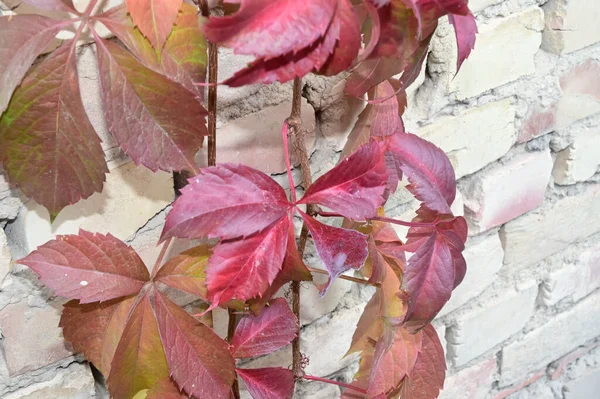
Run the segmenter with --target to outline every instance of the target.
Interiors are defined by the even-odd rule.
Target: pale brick
[[[495,356],[464,369],[455,374],[448,377],[444,383],[444,388],[440,394],[439,399],[485,399],[492,387],[497,370],[497,362]]]
[[[564,150],[558,153],[552,174],[556,183],[562,185],[574,184],[588,179],[594,175],[598,170],[600,163],[599,148],[600,150],[600,126],[599,128],[587,130],[578,134],[573,144]]]
[[[10,304],[0,312],[0,326],[3,338],[2,343],[5,358],[10,376],[19,375],[29,371],[35,370],[63,359],[73,354],[67,347],[63,339],[61,330],[58,326],[60,317],[60,307],[29,307],[26,301],[22,301],[15,304]]]
[[[447,153],[454,167],[457,178],[473,173],[506,154],[515,142],[516,135],[514,126],[515,108],[510,98],[496,102],[492,102],[467,111],[456,116],[443,117],[417,131],[418,135],[434,143]]]
[[[505,252],[504,264],[508,266],[524,268],[566,248],[571,243],[583,239],[600,230],[600,185],[593,185],[584,189],[582,193],[577,195],[560,199],[554,203],[545,205],[532,212],[504,225],[500,232]]]
[[[357,323],[362,313],[363,306],[354,306],[350,308],[344,308],[331,314],[330,317],[320,319],[303,329],[300,338],[301,350],[309,359],[309,364],[306,369],[307,374],[319,376],[326,376],[342,369],[351,364],[357,360],[357,353],[344,357],[349,348],[349,345]]]
[[[302,291],[302,299],[300,305],[300,315],[301,325],[306,325],[333,311],[339,305],[340,301],[350,290],[352,286],[352,282],[340,279],[336,279],[331,285],[324,297],[320,297],[320,292],[314,284],[307,284]],[[322,284],[326,282],[329,276],[324,275],[314,275],[315,282]]]
[[[218,129],[217,152],[219,162],[241,163],[260,170],[266,173],[281,173],[286,171],[281,132],[283,123],[290,114],[291,108],[291,100],[276,106],[265,108],[257,112],[229,122],[222,127]],[[307,148],[310,154],[315,141],[315,114],[313,109],[306,100],[302,98],[302,116],[303,128],[307,129],[306,142]],[[202,166],[207,166],[207,151],[201,151],[198,155],[198,163]],[[298,164],[293,152],[290,145],[290,152],[293,163]]]
[[[525,380],[514,386],[501,390],[493,396],[493,399],[503,399],[509,397],[514,394],[518,393],[518,392],[540,380],[545,374],[545,370],[542,370]]]
[[[503,164],[496,165],[493,169],[475,175],[462,183],[461,187],[465,200],[465,213],[469,226],[469,234],[477,234],[503,224],[538,207],[543,202],[552,169],[552,158],[548,149],[544,151],[520,154]]]
[[[457,75],[450,74],[449,91],[455,93],[458,99],[464,99],[475,96],[494,88],[516,80],[523,76],[531,74],[535,72],[534,56],[540,47],[542,36],[541,32],[544,26],[542,10],[538,7],[533,7],[503,19],[495,20],[488,24],[480,25],[475,50],[465,62]]]
[[[59,234],[76,234],[80,228],[93,232],[110,233],[123,241],[133,234],[153,216],[168,205],[173,200],[173,183],[171,174],[163,172],[154,173],[144,167],[136,167],[132,162],[114,170],[108,175],[103,191],[62,210],[54,222],[50,223],[47,210],[33,201],[29,201],[15,222],[8,226],[7,231],[15,256],[24,256],[40,245],[52,239]]]
[[[534,285],[520,292],[503,293],[502,297],[496,299],[491,303],[487,303],[480,307],[474,309],[458,318],[455,325],[449,331],[448,338],[448,354],[456,366],[461,366],[483,354],[521,330],[530,318],[534,310],[538,287]]]
[[[566,385],[564,390],[565,394],[564,399],[589,399],[598,397],[600,390],[600,370],[593,370],[593,371],[581,378],[570,382]]]
[[[9,272],[11,268],[11,253],[8,245],[7,238],[3,229],[0,227],[0,285],[4,279]]]
[[[471,11],[474,13],[478,12],[488,7],[502,2],[502,0],[470,0],[468,4]]]
[[[487,287],[493,283],[495,275],[502,268],[504,254],[498,234],[496,233],[485,237],[479,237],[469,240],[463,254],[467,263],[467,272],[463,281],[453,292],[451,298],[441,311],[438,316],[439,317],[449,313],[463,305],[483,292]]]
[[[95,397],[95,382],[89,365],[84,363],[73,363],[64,369],[59,369],[56,375],[52,380],[33,384],[6,395],[3,399],[89,399]]]
[[[547,51],[557,53],[569,53],[591,45],[600,41],[600,29],[598,29],[598,21],[600,18],[600,2],[596,1],[582,0],[550,0],[543,7],[546,17],[546,28],[543,35],[543,48]]]
[[[20,199],[16,197],[16,192],[13,192],[10,188],[8,181],[4,175],[4,171],[0,167],[0,220],[5,219],[13,219],[17,216],[21,203]]]
[[[545,324],[530,332],[521,339],[504,347],[502,352],[501,373],[501,386],[510,385],[520,380],[528,373],[545,368],[550,362],[561,357],[579,346],[584,344],[600,335],[600,318],[595,316],[600,308],[600,292],[596,292],[578,303],[572,308],[555,316]]]

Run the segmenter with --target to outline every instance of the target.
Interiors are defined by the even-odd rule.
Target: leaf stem
[[[289,130],[287,120],[282,127],[282,133],[283,149],[285,156],[285,160],[287,173],[291,196],[292,202],[294,204],[296,204],[297,200],[295,186],[292,174],[291,167],[291,163],[289,153]]]
[[[160,269],[161,265],[162,267],[162,262],[171,243],[172,242],[172,238],[168,238],[163,244],[160,252],[157,258],[151,273],[151,280],[153,280]]]
[[[365,389],[349,384],[344,383],[337,381],[319,377],[308,375],[304,375],[303,378],[307,380],[321,382],[335,385],[359,392],[363,394],[367,394],[367,391]]]
[[[434,227],[437,225],[438,221],[438,217],[437,217],[433,220],[435,221],[422,223],[418,222],[408,222],[391,218],[377,216],[371,219],[372,220],[380,221],[410,227]]]
[[[339,275],[338,278],[341,279],[353,282],[360,284],[368,285],[376,287],[380,287],[380,284],[376,283],[369,282],[368,280],[357,278],[350,276],[343,275]],[[310,272],[328,275],[329,273],[325,270],[308,267],[308,269]]]

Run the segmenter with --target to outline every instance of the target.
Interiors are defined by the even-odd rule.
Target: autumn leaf
[[[140,391],[152,388],[166,378],[170,377],[167,361],[159,333],[158,324],[150,300],[150,293],[146,293],[132,311],[116,350],[111,366],[111,371],[106,383],[113,398],[130,398]]]
[[[40,280],[59,295],[69,298],[79,299],[82,304],[100,301],[105,301],[138,293],[142,287],[149,279],[147,268],[134,250],[112,235],[95,234],[80,230],[79,235],[71,235],[57,236],[55,240],[49,241],[18,262],[31,268],[40,276]]]
[[[285,299],[283,298],[277,298],[257,316],[249,315],[243,317],[240,321],[236,329],[231,343],[233,356],[237,358],[244,358],[262,356],[273,352],[287,345],[296,337],[298,330],[298,321],[295,315],[291,311]]]
[[[165,378],[158,382],[153,388],[149,389],[146,393],[145,399],[187,399],[188,397],[182,393],[174,382],[171,378]]]
[[[172,29],[177,17],[178,12],[182,4],[182,0],[126,0],[127,8],[134,23],[139,29],[148,39],[154,48],[160,50],[163,46]]]
[[[166,76],[170,79],[180,84],[201,99],[204,94],[204,88],[196,85],[205,81],[207,58],[207,44],[201,30],[196,8],[189,4],[183,3],[172,31],[161,51],[157,51],[133,23],[124,5],[117,6],[107,11],[96,18],[115,34],[140,61],[147,67]]]
[[[23,2],[32,6],[39,9],[49,11],[60,11],[72,13],[76,13],[76,10],[73,4],[72,0],[23,0]]]
[[[301,211],[301,215],[312,236],[318,255],[323,262],[329,274],[329,280],[323,285],[319,287],[322,297],[334,280],[341,274],[350,269],[360,269],[363,265],[368,255],[367,242],[367,236],[357,231],[325,225]]]
[[[115,43],[98,40],[97,45],[97,54],[102,92],[102,101],[109,128],[124,151],[138,164],[142,164],[155,172],[158,169],[170,172],[176,170],[195,170],[194,156],[202,145],[202,136],[207,135],[205,118],[206,112],[193,94],[168,78],[143,66],[132,56]]]
[[[206,268],[210,254],[209,248],[205,245],[201,245],[186,251],[174,257],[162,266],[155,277],[155,281],[163,283],[169,286],[191,294],[203,299],[207,299],[206,278]]]
[[[385,201],[384,194],[386,190],[387,170],[382,147],[376,142],[371,142],[361,147],[354,153],[318,179],[310,186],[305,195],[298,203],[303,204],[315,204],[322,205],[352,220],[363,220],[376,216],[377,210]]]
[[[282,218],[267,229],[243,240],[223,242],[215,247],[207,267],[207,279],[208,295],[211,307],[215,307],[232,299],[247,300],[265,292],[281,270],[286,251],[288,230],[290,223],[287,218]]]
[[[66,43],[31,70],[16,91],[8,108],[0,120],[0,158],[12,183],[16,185],[28,196],[47,208],[53,220],[64,207],[102,190],[105,175],[108,171],[99,139],[87,116],[82,103],[76,64],[75,40]]]
[[[455,199],[456,191],[456,182],[454,170],[446,154],[440,149],[431,143],[412,134],[406,133],[398,133],[388,137],[388,149],[396,161],[398,166],[411,184],[406,187],[411,192],[430,209],[443,214],[452,214],[450,207]]]
[[[0,117],[6,109],[14,90],[18,87],[30,66],[38,56],[52,41],[57,33],[65,27],[62,22],[38,15],[11,15],[0,17],[0,55]]]
[[[469,56],[471,52],[475,47],[476,35],[478,32],[476,21],[473,15],[469,12],[467,15],[449,14],[448,16],[450,23],[454,26],[458,50],[457,59],[457,74],[463,63]]]
[[[155,311],[161,338],[170,372],[177,385],[191,395],[199,398],[203,397],[228,399],[235,376],[235,362],[229,351],[228,344],[217,335],[213,330],[201,323],[157,290],[155,297]]]
[[[294,391],[294,376],[292,370],[281,368],[263,368],[259,369],[237,369],[237,373],[244,382],[253,399],[291,399]]]
[[[434,327],[429,324],[422,331],[422,340],[421,351],[418,356],[412,371],[403,384],[401,397],[404,399],[434,399],[438,397],[440,391],[443,387],[445,377],[446,365],[444,351]]]
[[[248,236],[260,231],[285,216],[291,206],[288,201],[284,190],[269,175],[244,165],[220,164],[214,167],[204,168],[200,174],[190,179],[188,185],[182,190],[182,194],[175,203],[166,220],[161,239],[162,240],[173,236],[190,239],[203,237],[229,239]]]
[[[59,326],[63,328],[63,334],[66,340],[71,343],[76,351],[83,353],[88,360],[106,377],[110,374],[110,368],[112,360],[126,324],[129,315],[135,300],[135,296],[121,299],[115,299],[101,303],[81,304],[76,300],[68,302],[64,306]]]

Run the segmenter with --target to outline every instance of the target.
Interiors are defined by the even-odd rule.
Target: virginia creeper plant
[[[419,74],[439,19],[447,15],[456,32],[458,69],[475,44],[476,24],[465,0],[233,0],[223,5],[224,15],[209,17],[207,3],[189,4],[179,0],[131,0],[108,10],[95,12],[97,0],[92,0],[83,12],[76,10],[71,0],[23,0],[41,10],[66,11],[71,19],[58,20],[39,15],[0,16],[0,161],[11,184],[47,208],[53,220],[63,208],[102,190],[107,170],[100,141],[84,110],[78,82],[77,43],[84,32],[92,32],[98,64],[104,111],[108,128],[124,152],[138,165],[190,177],[166,219],[161,239],[162,250],[154,267],[149,269],[134,250],[113,236],[87,232],[56,237],[19,261],[37,272],[41,281],[61,296],[72,299],[64,307],[60,323],[65,338],[105,376],[111,396],[116,399],[239,398],[238,380],[242,380],[254,399],[291,399],[297,380],[314,380],[341,385],[344,398],[379,398],[428,399],[437,397],[445,379],[444,353],[431,322],[466,274],[466,264],[462,254],[467,236],[466,220],[451,213],[456,187],[454,171],[445,153],[429,142],[404,130],[402,116],[406,103],[406,89]],[[289,192],[261,171],[240,164],[215,164],[216,86],[282,83],[294,80],[293,110],[282,124],[282,139],[289,180]],[[330,279],[318,287],[324,296],[336,277],[377,287],[356,327],[348,353],[360,353],[360,368],[351,385],[306,374],[299,341],[299,283],[312,281],[312,273],[327,273]],[[345,73],[346,93],[363,99],[367,103],[348,139],[339,164],[312,183],[300,112],[301,78],[311,72],[328,76]],[[165,294],[166,286],[186,292],[207,303],[205,317],[215,307],[229,308],[230,320],[227,341],[218,335],[199,316],[188,313]],[[402,180],[421,204],[412,222],[385,217],[383,206]],[[231,47],[236,54],[252,55],[256,60],[223,82],[216,82],[217,46]],[[237,360],[266,355],[292,343],[293,355],[291,368],[239,368]],[[162,262],[173,238],[199,240],[204,243]],[[312,241],[324,268],[310,270],[302,261],[307,239]],[[300,159],[304,196],[298,198],[291,172],[290,150]],[[73,26],[76,36],[40,58],[58,32]],[[193,159],[208,134],[209,167],[199,169]],[[292,286],[292,307],[276,294],[288,283]],[[410,227],[405,243],[397,237],[392,223]],[[100,23],[117,38],[104,40],[96,31]],[[293,220],[302,220],[303,228],[297,236]],[[208,112],[203,104],[208,85]]]

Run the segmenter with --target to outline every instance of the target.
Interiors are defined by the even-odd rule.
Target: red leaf
[[[380,359],[373,364],[369,377],[369,386],[367,394],[367,398],[373,398],[379,395],[391,392],[397,389],[404,378],[412,372],[420,352],[422,343],[422,333],[410,334],[405,328],[397,328],[395,336],[391,348],[381,355]],[[376,346],[374,358],[377,358],[377,352],[382,346],[380,341]]]
[[[324,295],[334,279],[344,272],[351,269],[360,269],[363,265],[368,255],[368,249],[367,236],[357,231],[329,226],[322,223],[300,211],[301,215],[312,236],[318,254],[329,273],[329,281],[321,288],[321,295]]]
[[[440,391],[443,387],[445,377],[446,365],[444,351],[434,328],[429,323],[422,331],[422,341],[421,352],[418,357],[413,370],[403,384],[401,397],[404,399],[434,399],[438,397]]]
[[[469,12],[467,15],[449,14],[448,16],[450,23],[454,26],[456,37],[458,50],[457,65],[457,74],[463,63],[469,56],[475,45],[476,35],[478,32],[476,21],[473,15]]]
[[[321,38],[328,30],[335,13],[337,0],[308,0],[300,2],[293,0],[239,0],[241,7],[234,15],[217,18],[212,17],[204,27],[205,33],[209,41],[221,44],[234,49],[236,54],[245,54],[268,59],[291,53],[310,46]]]
[[[373,108],[373,118],[371,124],[371,136],[388,136],[393,134],[399,130],[397,129],[403,129],[403,124],[398,110],[399,106],[395,91],[391,84],[387,80],[377,85],[375,99],[387,99],[380,103],[371,105]]]
[[[0,53],[0,117],[7,107],[13,92],[19,85],[32,63],[45,48],[51,43],[55,35],[65,26],[59,21],[36,15],[0,16]]]
[[[287,345],[296,337],[298,330],[298,320],[289,308],[288,304],[284,298],[277,298],[257,316],[248,315],[243,317],[237,327],[231,343],[233,356],[237,358],[241,358],[254,357],[269,354]]]
[[[362,45],[361,40],[361,32],[357,16],[354,10],[353,6],[349,0],[338,0],[336,15],[331,24],[339,24],[339,29],[338,40],[332,54],[327,63],[318,73],[330,76],[338,74],[348,69],[352,64],[356,58]],[[337,29],[329,28],[333,31],[337,31]]]
[[[397,161],[399,167],[411,183],[407,188],[430,209],[434,210],[442,214],[451,214],[450,206],[454,201],[456,193],[456,184],[454,170],[446,154],[440,149],[431,143],[412,134],[406,133],[397,133],[388,138],[388,149]]]
[[[105,175],[108,171],[99,139],[87,116],[82,103],[77,71],[75,42],[73,40],[66,43],[34,67],[15,91],[11,102],[0,122],[0,158],[12,183],[20,187],[24,194],[34,199],[48,209],[52,219],[65,207],[102,190]]]
[[[148,39],[153,46],[160,50],[163,46],[172,29],[177,17],[178,12],[182,4],[182,0],[126,0],[127,8],[135,24],[139,29]]]
[[[172,377],[177,383],[179,387],[195,397],[220,398],[228,399],[235,376],[235,362],[229,351],[228,344],[213,332],[213,330],[198,321],[158,291],[155,297],[155,309],[161,340],[165,349],[166,357]]]
[[[185,238],[197,238],[201,237],[231,239],[250,235],[260,231],[283,217],[291,206],[288,201],[284,190],[268,175],[247,166],[230,164],[220,164],[214,167],[204,168],[200,174],[190,179],[188,185],[182,190],[182,194],[175,203],[167,218],[161,240],[175,236]]]
[[[216,246],[207,266],[207,279],[208,295],[213,308],[232,299],[246,300],[262,294],[274,280],[281,269],[286,251],[289,220],[285,217],[276,222],[269,228],[246,239],[235,241],[225,241]]]
[[[142,63],[149,68],[164,75],[183,86],[199,98],[203,98],[204,88],[195,84],[205,81],[207,57],[207,45],[198,21],[197,8],[190,4],[184,3],[172,31],[166,42],[162,51],[157,51],[134,25],[124,4],[114,7],[97,17],[100,22],[113,32]]]
[[[209,247],[202,245],[186,251],[176,256],[163,265],[156,275],[155,280],[191,294],[203,299],[207,300],[206,275],[206,268],[210,254]]]
[[[294,391],[294,378],[292,370],[281,368],[264,368],[260,369],[237,369],[237,373],[244,382],[253,399],[291,399]]]
[[[110,373],[110,366],[118,344],[126,324],[127,319],[134,303],[136,297],[131,297],[124,299],[117,299],[101,303],[98,302],[84,305],[80,304],[76,300],[65,303],[59,326],[63,328],[64,338],[71,343],[77,352],[82,352],[85,356],[106,378]]]
[[[80,230],[79,235],[56,236],[56,240],[49,241],[18,262],[29,267],[39,274],[42,282],[61,296],[77,299],[82,303],[108,300],[138,293],[149,277],[146,267],[135,251],[112,235],[95,234]]]
[[[413,227],[409,230],[407,243],[405,247],[407,251],[416,251],[409,260],[403,282],[403,288],[408,294],[410,298],[406,326],[412,330],[418,329],[433,319],[450,297],[452,290],[461,282],[467,267],[462,254],[466,237],[466,221],[460,216],[448,222],[440,222],[434,227]],[[420,222],[428,219],[418,216],[415,221]]]
[[[145,294],[132,311],[117,347],[111,366],[111,372],[106,381],[112,398],[131,398],[140,391],[151,389],[165,379],[170,377],[169,369],[160,337],[156,318],[151,305],[149,294]]]
[[[468,0],[402,0],[412,8],[419,23],[419,32],[423,33],[423,28],[428,22],[436,20],[444,15],[451,14],[466,15],[470,12],[468,8]]]
[[[317,204],[322,205],[352,220],[364,220],[376,216],[377,210],[385,201],[384,195],[388,176],[383,150],[377,142],[372,142],[363,146],[353,154],[317,180],[314,184],[310,186],[305,195],[298,203],[305,204]]]
[[[131,55],[115,43],[97,40],[97,54],[102,90],[102,101],[109,128],[124,151],[138,164],[142,164],[155,172],[159,169],[169,172],[176,170],[195,170],[194,156],[202,145],[204,135],[208,134],[205,123],[206,112],[193,94],[168,78],[143,66]]]

